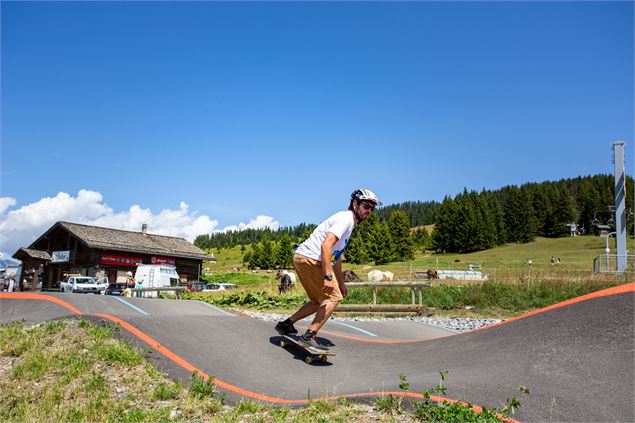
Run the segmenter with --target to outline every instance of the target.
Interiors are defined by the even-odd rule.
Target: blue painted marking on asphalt
[[[197,302],[205,305],[219,312],[229,316],[235,317],[235,315],[224,310],[220,308],[210,304],[202,301],[196,300]]]
[[[373,337],[377,337],[377,335],[362,329],[346,323],[340,322],[333,320],[332,320],[329,322],[341,325],[346,326],[353,329]]]
[[[146,315],[150,314],[146,312],[140,308],[130,303],[119,297],[114,296],[115,299],[125,304],[139,312],[145,315]]]

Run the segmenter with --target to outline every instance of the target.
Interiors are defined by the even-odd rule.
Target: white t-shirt
[[[354,220],[352,211],[341,211],[333,215],[317,226],[309,238],[305,241],[297,248],[296,253],[316,260],[321,261],[321,245],[329,232],[335,235],[338,239],[333,248],[333,255],[331,259],[333,263],[337,262],[344,251],[349,241],[350,236],[354,228]]]

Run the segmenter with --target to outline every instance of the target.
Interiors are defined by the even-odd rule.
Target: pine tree
[[[250,253],[246,253],[250,256],[249,257],[248,267],[251,269],[262,268],[262,246],[258,243],[253,245]]]
[[[428,231],[424,228],[420,228],[415,230],[412,234],[412,238],[413,244],[415,248],[424,253],[428,249],[432,248],[432,239]]]
[[[353,231],[349,240],[349,242],[345,251],[345,258],[348,263],[356,264],[360,264],[365,263],[369,261],[368,255],[366,249],[366,245],[364,240],[361,235],[360,227],[358,224]]]
[[[437,208],[435,228],[432,234],[432,245],[435,251],[440,252],[447,252],[454,251],[454,239],[456,235],[455,228],[455,211],[456,207],[454,201],[448,196],[446,196],[441,205]]]
[[[261,241],[261,252],[262,250],[261,259],[261,269],[271,269],[275,267],[274,261],[273,248],[273,243],[266,238]]]
[[[414,259],[414,248],[410,232],[410,226],[407,214],[401,210],[396,210],[389,216],[388,225],[393,244],[393,248],[395,260],[400,261],[405,261]]]
[[[251,260],[252,253],[250,252],[246,252],[243,256],[242,261],[247,267],[251,269],[253,268],[251,265]]]
[[[509,241],[511,242],[524,243],[533,241],[535,235],[534,228],[533,208],[531,206],[530,198],[526,189],[519,188],[515,186],[511,186],[503,188],[504,196],[504,206],[505,220],[508,231]]]
[[[575,218],[574,200],[566,188],[562,187],[557,193],[553,214],[553,224],[550,229],[548,236],[555,237],[569,236],[570,230],[566,225],[574,222]]]
[[[286,269],[291,268],[292,264],[293,254],[293,246],[290,237],[286,234],[284,234],[274,248],[274,267],[279,268]]]
[[[393,244],[388,226],[385,222],[377,222],[371,227],[367,242],[369,256],[375,263],[376,266],[390,262],[394,258]]]

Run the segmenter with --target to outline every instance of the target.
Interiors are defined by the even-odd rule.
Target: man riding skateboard
[[[315,313],[314,319],[307,330],[299,339],[299,343],[307,347],[323,350],[329,350],[326,346],[319,344],[317,340],[317,333],[330,317],[341,300],[348,295],[342,272],[341,256],[347,245],[354,226],[369,218],[377,206],[383,204],[372,191],[362,188],[354,191],[351,195],[348,210],[336,213],[318,225],[309,238],[298,247],[293,258],[293,265],[310,301],[287,319],[276,324],[275,330],[282,335],[291,335],[299,333],[294,326],[295,322]]]

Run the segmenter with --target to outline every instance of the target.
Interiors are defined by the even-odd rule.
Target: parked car
[[[199,292],[205,289],[208,283],[203,281],[194,281],[192,282],[180,282],[179,281],[178,286],[187,288],[188,292]]]
[[[235,284],[229,283],[220,282],[218,283],[208,283],[205,289],[201,290],[204,292],[209,292],[226,290],[235,289],[239,287]]]
[[[122,295],[123,292],[127,284],[123,283],[112,283],[107,287],[105,291],[105,295],[113,295],[118,296]]]
[[[97,281],[92,277],[84,276],[70,276],[65,280],[60,283],[60,289],[62,292],[77,293],[87,293],[102,294],[106,289],[108,285],[108,278],[102,278]]]

